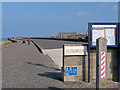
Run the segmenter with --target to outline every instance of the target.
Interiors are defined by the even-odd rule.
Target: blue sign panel
[[[66,75],[77,75],[77,67],[66,67],[65,72]]]

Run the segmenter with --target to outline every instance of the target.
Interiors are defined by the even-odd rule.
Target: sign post
[[[97,41],[96,44],[96,54],[97,52],[96,57],[97,61],[96,62],[96,87],[97,89],[102,88],[106,88],[107,84],[107,80],[106,82],[107,76],[107,72],[106,74],[107,70],[107,67],[106,69],[107,65],[106,66],[107,62],[107,46],[106,39],[102,37],[99,38],[95,41]]]
[[[118,61],[119,67],[119,75],[118,80],[120,83],[120,22],[119,23],[119,55],[118,53],[119,57],[118,59],[119,59]],[[120,3],[119,2],[119,4],[120,4]],[[119,7],[119,9],[120,9],[120,8]]]

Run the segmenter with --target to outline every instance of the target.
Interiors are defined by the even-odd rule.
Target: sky
[[[25,37],[47,37],[54,36],[58,35],[59,32],[76,32],[82,34],[86,34],[86,32],[88,29],[88,22],[118,22],[118,3],[116,2],[102,2],[104,3],[98,2],[15,2],[3,2],[2,5],[2,36],[3,38],[12,37],[22,36]]]

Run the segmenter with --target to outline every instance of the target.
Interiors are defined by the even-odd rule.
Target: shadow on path
[[[47,68],[49,68],[59,71],[61,70],[56,68],[46,66],[42,64],[35,64],[31,62],[25,62],[28,64],[37,66],[41,66]]]
[[[46,72],[44,73],[39,73],[38,76],[40,76],[50,78],[57,80],[62,81],[62,76],[61,72]]]
[[[55,87],[48,87],[48,89],[53,90],[65,90],[60,88]]]

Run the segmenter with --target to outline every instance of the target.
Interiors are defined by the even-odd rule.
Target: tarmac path
[[[32,43],[29,46],[28,44],[19,42],[13,45],[8,47],[9,48],[4,48],[2,52],[2,84],[3,88],[45,88],[54,87],[58,85],[60,87],[65,87],[63,83],[58,79],[62,79],[61,78],[60,72],[58,68],[55,64],[49,57],[44,55],[40,53]]]
[[[17,42],[18,43],[14,44],[13,45],[3,49],[2,52],[2,88],[44,88],[55,89],[68,88],[95,88],[95,83],[88,83],[90,84],[80,81],[82,82],[65,82],[61,81],[61,72],[56,64],[52,61],[50,57],[46,55],[40,53],[36,47],[31,43],[30,45],[27,45],[27,43]],[[116,87],[118,86],[113,86]]]

